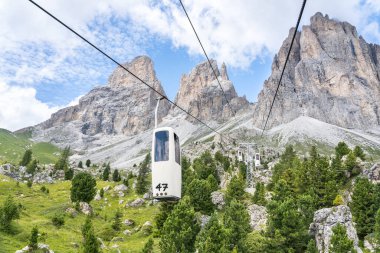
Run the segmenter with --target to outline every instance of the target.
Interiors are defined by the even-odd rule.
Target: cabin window
[[[256,154],[256,160],[260,160],[260,158],[258,154]]]
[[[169,159],[169,135],[168,131],[160,131],[155,133],[155,160],[156,162],[163,161],[168,161]]]
[[[180,145],[178,136],[175,134],[174,133],[175,147],[175,160],[179,165],[180,163]]]

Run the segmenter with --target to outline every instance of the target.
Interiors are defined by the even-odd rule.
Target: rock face
[[[175,102],[193,115],[203,120],[215,120],[220,121],[233,115],[229,107],[221,89],[217,81],[208,61],[198,64],[188,75],[183,75],[180,81],[180,88],[175,98]],[[246,108],[250,105],[244,96],[239,98],[232,83],[228,78],[226,67],[224,63],[223,64],[220,72],[216,60],[210,60],[215,71],[219,81],[233,110],[236,111]],[[178,112],[178,109],[171,107],[174,113]],[[194,119],[188,117],[189,121]]]
[[[268,123],[268,128],[291,121],[300,116],[308,116],[328,123],[347,128],[367,129],[380,125],[380,65],[380,46],[367,43],[362,37],[358,35],[355,27],[346,22],[340,22],[318,13],[310,19],[310,25],[302,27],[302,31],[297,33],[293,47],[272,112],[271,118]],[[268,114],[275,90],[277,86],[290,44],[294,29],[292,28],[274,60],[272,66],[272,75],[264,82],[264,87],[258,96],[258,102],[254,112],[254,124],[258,127],[262,127],[263,119]]]
[[[369,179],[372,183],[376,183],[376,184],[380,183],[380,165],[377,163],[370,168],[371,169],[366,169],[363,171],[363,175]]]
[[[315,212],[314,217],[309,229],[310,234],[315,236],[315,239],[319,252],[328,253],[329,251],[330,242],[332,235],[332,229],[335,225],[340,224],[344,225],[347,230],[347,235],[354,243],[355,248],[358,253],[362,252],[358,245],[359,240],[352,220],[352,215],[348,206],[341,205],[336,207],[328,208],[321,209]]]
[[[36,126],[34,131],[34,135],[39,135],[47,129],[52,130],[56,129],[63,132],[65,127],[70,127],[78,130],[72,138],[83,138],[101,133],[102,134],[111,135],[116,134],[133,135],[148,129],[154,126],[154,111],[156,104],[156,98],[160,96],[148,87],[121,68],[119,66],[109,77],[108,85],[104,87],[97,87],[81,98],[78,105],[65,108],[60,110],[52,115],[50,119]],[[153,62],[147,56],[140,56],[130,62],[123,65],[124,66],[162,94],[166,96],[162,87],[156,76],[153,66]],[[160,106],[159,114],[160,119],[169,112],[169,104],[164,100]],[[65,139],[60,139],[58,134],[52,142],[59,143],[68,141]]]
[[[258,231],[265,230],[266,226],[268,213],[267,212],[265,207],[254,204],[253,204],[249,206],[248,207],[248,212],[250,216],[250,225],[252,229]]]
[[[223,208],[225,205],[224,193],[222,192],[216,191],[211,193],[211,199],[213,204],[216,205],[219,210],[223,209]]]

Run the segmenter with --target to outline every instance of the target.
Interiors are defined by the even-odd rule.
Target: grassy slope
[[[45,241],[40,241],[49,245],[52,250],[57,253],[63,253],[79,252],[79,249],[73,246],[74,243],[80,245],[82,240],[81,227],[85,220],[86,216],[82,214],[72,218],[65,215],[65,225],[59,229],[55,228],[51,222],[51,217],[58,212],[63,212],[67,207],[71,207],[70,198],[70,189],[71,185],[70,181],[54,183],[56,184],[46,185],[50,192],[49,194],[42,193],[40,190],[41,185],[33,185],[31,189],[21,182],[18,187],[15,181],[0,174],[0,203],[2,203],[8,194],[12,195],[17,202],[22,204],[25,208],[21,215],[20,219],[13,222],[13,226],[14,234],[11,235],[0,232],[0,253],[13,252],[27,245],[30,232],[33,226],[38,226],[40,233],[46,233],[46,237]],[[158,210],[157,206],[150,206],[138,208],[123,208],[125,203],[138,197],[138,196],[131,192],[122,198],[111,196],[112,190],[104,194],[109,203],[105,204],[103,199],[99,201],[92,201],[91,203],[96,214],[93,220],[95,230],[98,235],[107,227],[110,227],[112,218],[118,207],[123,213],[122,220],[127,219],[132,219],[136,222],[136,226],[142,225],[147,221],[153,222],[153,218],[157,214]],[[105,245],[111,249],[102,251],[104,252],[118,252],[110,247],[115,244],[119,245],[120,252],[140,252],[149,237],[145,236],[140,232],[134,234],[130,236],[126,236],[121,232],[127,229],[132,230],[132,228],[123,225],[121,231],[115,236],[124,238],[124,242],[111,243],[104,241]],[[98,181],[97,186],[99,189],[107,185],[115,186],[115,183]],[[118,204],[119,199],[124,199],[123,205]],[[155,243],[156,252],[158,247],[158,240]]]
[[[28,139],[30,138],[28,133],[19,134],[15,134],[9,131],[4,129],[0,129],[0,160],[14,163],[18,163],[21,159],[23,154],[26,149],[31,148],[33,152],[33,156],[37,159],[42,163],[54,163],[58,156],[56,155],[60,150],[52,144],[43,142],[41,143],[34,143]]]

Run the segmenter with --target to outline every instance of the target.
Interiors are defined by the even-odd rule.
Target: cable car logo
[[[162,187],[164,192],[167,188],[168,190],[168,184],[166,183],[159,183],[155,188],[159,190],[157,191],[161,191],[161,189]]]

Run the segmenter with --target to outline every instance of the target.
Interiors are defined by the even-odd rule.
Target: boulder
[[[147,200],[151,198],[151,194],[149,193],[145,193],[143,196],[143,198]]]
[[[131,231],[127,229],[128,230],[125,230],[124,229],[123,234],[128,236],[132,235],[132,232]]]
[[[121,184],[114,187],[114,189],[115,192],[121,192],[129,190],[128,189],[128,187],[123,184]]]
[[[205,215],[202,215],[199,217],[199,221],[202,229],[203,228],[207,225],[211,217],[212,216]]]
[[[64,211],[72,217],[76,217],[78,214],[78,212],[73,208],[70,207],[68,208]]]
[[[126,204],[126,207],[137,207],[142,206],[145,202],[145,200],[141,198],[139,198],[131,202]]]
[[[225,207],[224,193],[217,191],[211,193],[211,199],[213,204],[216,205],[219,210],[223,209],[224,205]]]
[[[80,202],[80,208],[81,212],[85,214],[86,215],[91,215],[92,213],[92,208],[88,203],[84,202]]]
[[[380,165],[379,163],[375,163],[371,168],[363,170],[363,176],[369,179],[372,183],[376,183],[376,184],[380,183]]]
[[[98,201],[101,200],[101,197],[98,191],[96,195],[94,198],[94,200]]]
[[[123,224],[125,224],[127,226],[131,226],[135,224],[135,222],[134,221],[130,219],[125,219],[127,220],[124,220]]]
[[[122,199],[120,200],[119,201],[119,205],[120,205],[124,203],[124,200]]]
[[[358,246],[359,240],[352,219],[352,215],[349,207],[344,205],[334,207],[330,208],[324,208],[317,211],[314,214],[313,222],[310,225],[309,229],[309,233],[314,236],[319,252],[328,253],[331,238],[333,233],[332,228],[338,224],[341,224],[345,226],[347,230],[347,235],[354,243],[355,248],[358,253],[362,253],[362,250]]]
[[[250,216],[250,225],[252,229],[258,231],[265,230],[267,221],[268,215],[266,208],[264,206],[260,206],[255,204],[251,204],[253,205],[248,206],[248,212]]]
[[[103,191],[106,192],[110,190],[112,188],[110,187],[112,186],[108,185],[104,187],[103,186]]]

